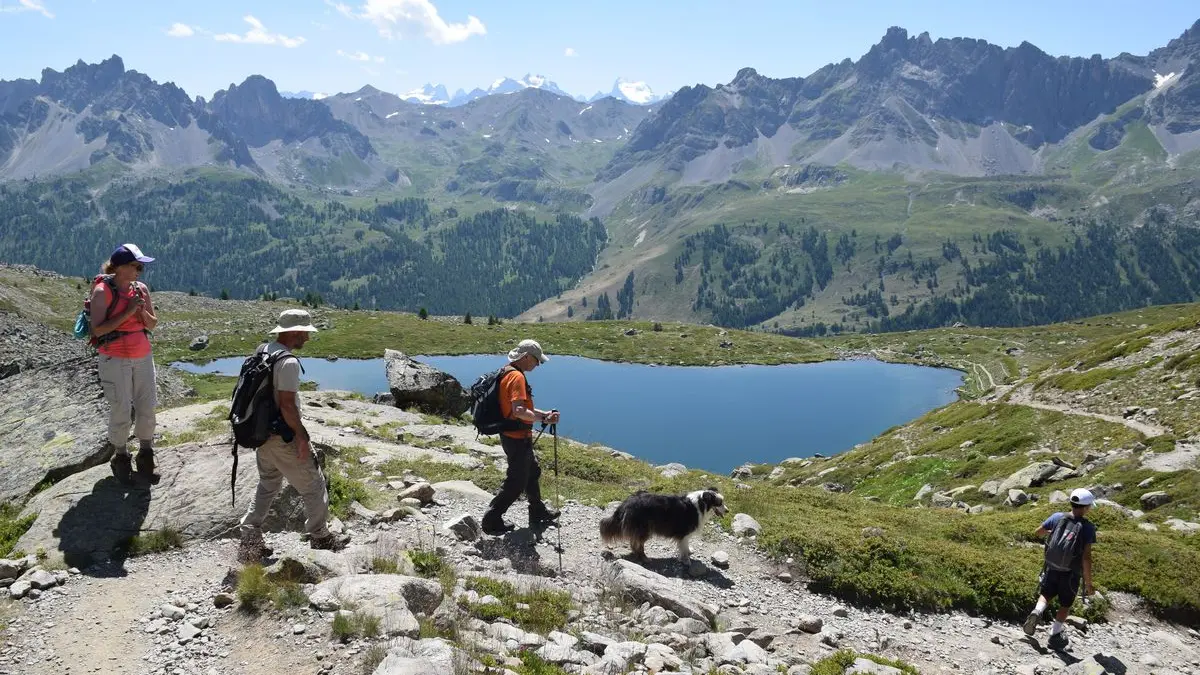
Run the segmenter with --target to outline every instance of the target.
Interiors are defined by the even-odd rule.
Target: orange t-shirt
[[[98,347],[99,352],[108,356],[133,359],[143,358],[151,353],[151,344],[145,331],[145,326],[138,314],[134,313],[116,329],[122,335],[114,340]],[[113,308],[106,313],[110,316],[115,316],[125,311],[134,296],[132,288],[127,286],[118,293]],[[104,282],[100,282],[96,287],[105,287]],[[146,291],[147,299],[150,295]]]
[[[500,382],[500,393],[499,400],[502,417],[511,420],[515,404],[520,403],[528,409],[533,410],[533,401],[531,391],[528,386],[524,373],[516,369],[512,369],[503,375]],[[532,438],[532,428],[513,431],[505,431],[501,434],[510,438]]]

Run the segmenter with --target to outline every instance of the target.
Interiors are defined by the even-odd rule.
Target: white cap
[[[537,358],[540,363],[545,364],[550,358],[545,355],[539,343],[531,339],[524,339],[517,346],[508,353],[508,359],[510,363],[514,362],[526,355],[531,355]]]
[[[1094,502],[1094,496],[1089,490],[1082,488],[1077,488],[1071,492],[1069,500],[1072,505],[1083,506],[1091,506]]]
[[[279,315],[278,324],[270,333],[275,334],[294,331],[301,332],[315,333],[319,330],[312,325],[311,316],[307,311],[299,309],[289,309],[284,311]]]

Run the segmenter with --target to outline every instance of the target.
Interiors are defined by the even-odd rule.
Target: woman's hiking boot
[[[1022,627],[1025,634],[1032,637],[1035,633],[1040,619],[1040,613],[1036,612],[1031,612],[1026,619]]]
[[[311,537],[309,543],[311,549],[336,551],[340,551],[344,549],[350,541],[350,537],[344,534],[338,535],[330,532],[318,537]]]
[[[561,515],[560,511],[543,504],[539,506],[531,506],[529,509],[529,521],[531,526],[540,524],[555,523]]]
[[[1062,651],[1068,646],[1068,640],[1065,634],[1065,631],[1050,635],[1047,645],[1051,650]]]
[[[113,475],[121,485],[129,486],[133,484],[132,467],[131,456],[127,453],[116,453],[110,460],[110,468]]]
[[[155,471],[155,466],[153,450],[150,448],[143,448],[138,451],[135,462],[137,472],[143,479],[152,483],[156,482],[159,476]]]

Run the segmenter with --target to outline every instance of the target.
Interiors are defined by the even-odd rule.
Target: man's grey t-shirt
[[[273,385],[276,397],[276,401],[278,404],[278,393],[282,391],[298,392],[300,387],[300,375],[301,371],[298,358],[293,357],[285,357],[276,363],[273,372]],[[266,351],[268,355],[281,351],[291,351],[282,344],[273,341],[266,345]],[[297,407],[300,401],[297,393]]]

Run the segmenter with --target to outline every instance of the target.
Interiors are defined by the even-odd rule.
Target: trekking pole
[[[557,434],[557,424],[550,424],[550,430],[553,438],[554,458],[555,492],[555,507],[559,514],[560,520],[562,516],[561,503],[561,495],[559,487],[558,437]],[[556,523],[557,541],[556,550],[558,557],[559,576],[561,578],[563,574],[561,534],[562,526],[561,522]]]

